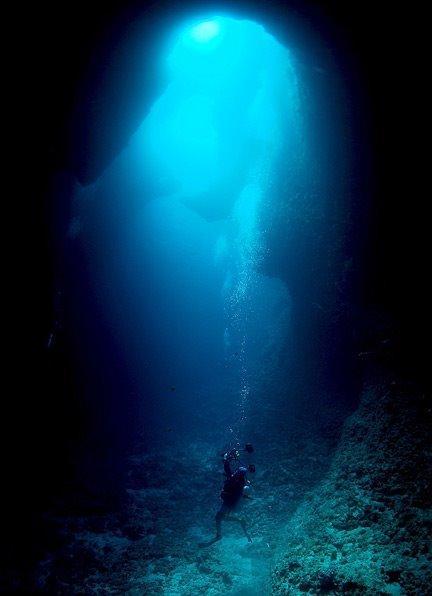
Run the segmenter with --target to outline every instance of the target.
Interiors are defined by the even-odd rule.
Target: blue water
[[[293,294],[297,300],[297,326],[302,321],[302,306],[321,299],[316,296],[301,297],[305,247],[296,247],[299,226],[312,222],[323,198],[318,195],[311,129],[305,116],[311,108],[302,92],[295,56],[258,23],[224,16],[207,16],[181,23],[168,37],[158,65],[165,86],[127,145],[95,183],[77,189],[69,234],[71,241],[80,245],[86,267],[89,300],[107,334],[110,353],[114,344],[118,358],[109,360],[109,380],[103,383],[108,396],[123,393],[125,411],[133,404],[133,420],[142,449],[132,440],[134,453],[129,487],[142,523],[146,515],[162,524],[145,537],[146,560],[162,550],[153,563],[141,565],[131,588],[145,587],[169,594],[220,593],[221,581],[229,591],[234,575],[239,593],[259,593],[269,578],[270,563],[284,511],[294,506],[292,484],[277,482],[291,456],[286,448],[288,432],[295,433],[295,421],[290,418],[290,400],[298,401],[295,380],[286,377],[298,350],[293,342]],[[261,500],[249,508],[261,523],[253,545],[246,546],[238,528],[226,528],[225,544],[199,555],[196,546],[214,532],[214,514],[219,502],[222,451],[250,440],[258,445],[255,459]],[[225,575],[207,576],[181,555],[185,543],[194,556],[213,569],[221,567]],[[125,418],[114,405],[109,430],[114,435]],[[106,377],[102,364],[93,365],[92,375]],[[181,559],[168,580],[173,554]],[[273,274],[281,258],[287,275]],[[278,504],[272,493],[272,481],[280,486]],[[121,558],[121,545],[104,538]],[[145,487],[133,480],[135,474],[146,476]],[[87,345],[83,359],[88,363],[94,357]],[[314,463],[318,451],[311,440]]]
[[[173,419],[187,421],[191,395],[218,390],[222,407],[229,407],[233,418],[225,432],[227,441],[240,439],[252,393],[262,381],[262,367],[274,368],[290,327],[290,290],[282,280],[266,276],[262,270],[268,254],[267,237],[271,232],[273,203],[279,206],[280,198],[275,195],[276,171],[282,157],[298,193],[298,179],[304,168],[304,142],[296,72],[290,53],[257,23],[217,15],[209,19],[186,22],[174,32],[159,65],[167,85],[122,153],[93,185],[80,189],[76,197],[76,220],[85,219],[88,205],[98,205],[99,229],[103,241],[95,243],[96,259],[94,285],[102,284],[101,305],[130,362],[136,385],[143,398],[143,410],[152,410],[152,426],[171,424]],[[176,400],[172,412],[163,398],[169,388],[175,388]],[[111,261],[102,253],[110,243]]]

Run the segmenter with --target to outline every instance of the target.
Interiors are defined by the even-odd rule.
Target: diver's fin
[[[203,542],[198,544],[199,547],[202,548],[208,547],[221,540],[222,536],[217,536],[211,540],[207,542]]]

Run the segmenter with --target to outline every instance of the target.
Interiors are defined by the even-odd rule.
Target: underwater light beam
[[[191,35],[195,41],[201,42],[205,42],[209,41],[218,35],[220,30],[220,26],[217,21],[211,20],[213,21],[206,21],[199,24],[192,28]]]

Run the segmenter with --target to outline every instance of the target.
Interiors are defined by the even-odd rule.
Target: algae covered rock
[[[358,411],[347,420],[341,440],[327,477],[316,487],[299,507],[285,528],[284,547],[279,550],[279,557],[273,571],[272,590],[274,594],[428,594],[432,585],[432,559],[430,538],[432,494],[430,487],[432,463],[429,439],[431,416],[422,392],[406,383],[375,379],[365,390]]]

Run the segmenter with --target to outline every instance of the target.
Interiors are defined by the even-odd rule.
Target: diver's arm
[[[224,454],[223,459],[224,467],[224,471],[227,477],[231,477],[232,473],[230,462],[233,459],[238,459],[239,456],[239,452],[235,448],[230,451]]]
[[[253,496],[252,498],[249,493],[251,488],[249,482],[243,487],[242,497],[246,499],[253,500]]]

